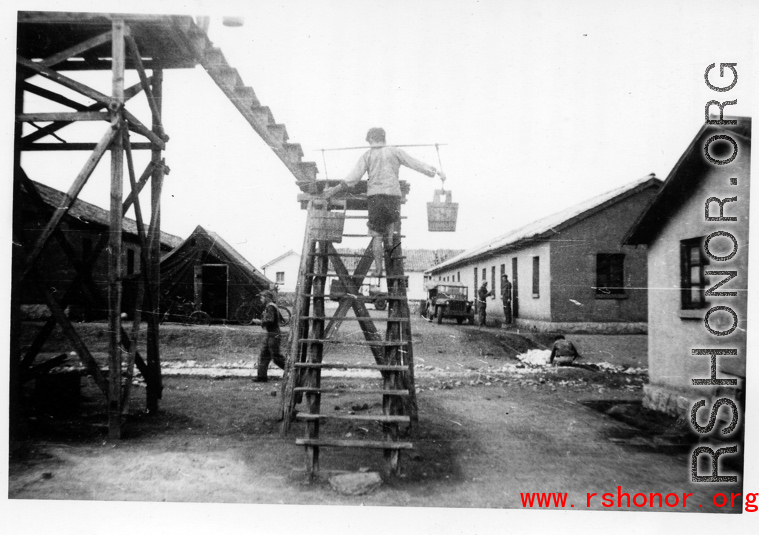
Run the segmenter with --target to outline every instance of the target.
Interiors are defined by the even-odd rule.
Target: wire
[[[314,149],[323,152],[327,151],[331,151],[354,150],[365,150],[371,147],[366,146],[360,146],[358,147],[350,147],[332,148],[328,148]],[[432,147],[445,146],[448,144],[405,144],[403,145],[386,145],[384,146],[403,147]]]

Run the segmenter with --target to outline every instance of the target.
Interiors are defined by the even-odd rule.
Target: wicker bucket
[[[458,203],[452,203],[452,192],[445,190],[435,190],[433,202],[427,203],[428,223],[428,231],[433,232],[455,232],[456,226],[458,207]],[[445,200],[441,202],[441,196],[445,196]]]
[[[337,243],[341,243],[343,235],[345,219],[345,211],[332,211],[325,209],[314,209],[311,214],[311,221],[314,240],[328,241]]]

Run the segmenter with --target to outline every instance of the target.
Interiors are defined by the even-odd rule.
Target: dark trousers
[[[486,325],[486,312],[487,306],[486,302],[479,302],[478,305],[478,321],[479,325],[483,326]]]
[[[259,355],[257,366],[257,377],[260,379],[267,379],[269,363],[273,361],[279,368],[284,369],[285,365],[285,360],[284,356],[280,354],[280,333],[267,333],[266,339]]]
[[[508,302],[504,302],[503,307],[504,316],[505,316],[504,322],[507,324],[513,323],[512,322],[511,302],[509,300]]]

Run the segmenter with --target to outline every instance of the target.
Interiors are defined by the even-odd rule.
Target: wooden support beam
[[[16,120],[22,122],[42,122],[65,121],[69,123],[77,121],[107,121],[109,117],[107,112],[102,112],[90,111],[88,112],[61,112],[39,113],[26,113],[17,115]]]
[[[120,130],[111,143],[111,189],[110,202],[108,294],[109,338],[109,369],[108,420],[109,436],[112,440],[121,438],[121,397],[122,387],[121,382],[122,374],[121,335],[122,261],[122,238],[123,224],[122,220],[123,170],[123,137]],[[121,115],[123,102],[125,59],[125,45],[124,38],[125,24],[123,19],[114,19],[112,25],[112,99],[118,105],[112,108],[112,124],[120,129],[123,125]]]
[[[109,107],[117,108],[120,104],[111,98],[77,81],[63,75],[53,70],[40,65],[20,56],[17,56],[17,63],[39,75],[51,80],[78,93],[88,97]]]
[[[45,151],[93,151],[98,150],[98,144],[92,143],[32,143],[21,145],[21,150],[26,152]],[[152,150],[156,147],[152,143],[146,142],[131,143],[132,150]]]
[[[122,110],[127,122],[130,130],[140,134],[148,138],[155,145],[163,151],[165,148],[165,143],[164,139],[168,137],[164,135],[158,135],[146,127],[132,114],[126,110]]]
[[[144,297],[145,282],[144,276],[139,278],[133,315],[131,339],[127,359],[127,368],[121,403],[123,413],[128,412],[130,395],[141,324],[141,314]],[[122,128],[122,139],[125,149],[128,173],[131,189],[131,194],[135,200],[134,205],[137,228],[141,251],[147,251],[145,232],[137,187],[137,183],[131,151],[129,147],[129,137],[126,130]],[[146,276],[146,269],[145,254],[141,254],[142,272]]]
[[[149,414],[155,414],[158,410],[158,401],[162,396],[162,382],[159,343],[160,297],[160,258],[161,196],[165,167],[160,148],[154,147],[151,154],[151,160],[153,167],[151,186],[151,218],[148,242],[148,266],[146,273],[148,279],[147,288],[149,309],[146,315],[147,323],[147,357],[146,370],[142,372],[146,382],[146,409]],[[162,68],[155,68],[153,72],[152,89],[156,107],[160,118],[162,112],[163,72]],[[153,131],[157,134],[162,133],[162,127],[159,123],[153,125]]]
[[[22,387],[21,380],[22,356],[20,336],[21,328],[21,289],[20,278],[23,265],[23,251],[20,244],[24,243],[23,210],[14,202],[12,220],[11,263],[10,309],[9,393],[9,439],[14,440],[21,436],[21,417]],[[13,200],[20,199],[21,188],[18,172],[21,168],[21,153],[19,140],[22,134],[22,123],[14,123],[14,149],[13,156],[14,174],[12,186],[13,190]],[[15,114],[21,113],[24,108],[24,92],[17,80],[15,88]]]
[[[51,67],[60,63],[72,57],[76,56],[103,44],[111,40],[112,33],[109,31],[102,34],[86,40],[76,45],[46,58],[37,64],[46,67]]]
[[[19,282],[25,278],[31,268],[37,260],[48,240],[76,199],[102,157],[116,136],[116,131],[112,125],[97,145],[94,152],[90,156],[72,185],[57,208],[55,213],[39,237],[34,247],[27,257]]]
[[[89,107],[85,105],[47,89],[37,86],[28,82],[24,82],[22,86],[24,90],[36,95],[78,111],[85,111]],[[100,109],[107,106],[99,102],[98,102],[95,109]]]
[[[48,99],[82,112],[97,111],[102,109],[106,106],[98,102],[90,106],[85,106],[47,90],[31,84],[24,82],[23,89]],[[21,142],[25,144],[32,143],[65,127],[73,123],[66,121],[62,121],[45,126],[38,131],[27,135],[21,138]],[[125,101],[129,100],[142,91],[142,83],[140,82],[125,90]]]
[[[137,43],[129,31],[126,36],[127,43],[129,47],[130,54],[135,63],[137,70],[151,110],[153,125],[161,126],[160,112],[153,96],[152,90],[145,71]]]
[[[328,252],[332,254],[332,263],[347,291],[357,294],[360,286],[373,261],[371,254],[374,239],[381,238],[373,238],[356,268],[353,276],[350,276],[341,259],[337,255],[337,251],[331,242]],[[380,336],[364,303],[358,300],[349,300],[343,305],[342,300],[334,316],[341,312],[340,305],[347,306],[352,307],[361,327],[365,340],[370,341],[380,340]],[[375,361],[379,364],[384,364],[384,353],[380,347],[370,346]],[[328,330],[328,336],[333,335],[338,325],[333,325],[331,321]],[[347,307],[341,315],[346,315]]]
[[[100,296],[91,278],[91,269],[109,242],[109,234],[104,234],[94,247],[88,258],[83,261],[81,269],[77,269],[77,274],[65,292],[60,301],[61,308],[65,309],[74,293],[83,282],[90,289],[93,299],[97,300]],[[29,367],[54,329],[56,323],[55,318],[50,318],[38,333],[24,357],[21,365],[22,369]],[[137,184],[139,193],[143,188],[149,178],[154,166],[152,161],[150,161]],[[32,184],[28,185],[26,181],[31,182],[21,168],[18,168],[18,175],[27,188],[27,192],[33,195],[32,191],[36,192]],[[122,204],[122,213],[126,213],[132,205],[133,192]]]
[[[50,290],[41,283],[39,277],[35,277],[35,282],[46,301],[51,313],[67,338],[74,347],[78,355],[98,386],[107,397],[109,390],[108,382],[101,372],[97,363],[87,347],[81,339]]]

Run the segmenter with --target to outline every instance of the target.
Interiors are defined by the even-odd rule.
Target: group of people
[[[501,295],[504,317],[504,323],[508,324],[512,324],[512,285],[505,273],[501,277]],[[478,319],[478,324],[482,326],[486,325],[486,321],[487,297],[495,298],[493,291],[488,291],[488,282],[484,280],[477,292],[476,311]]]

